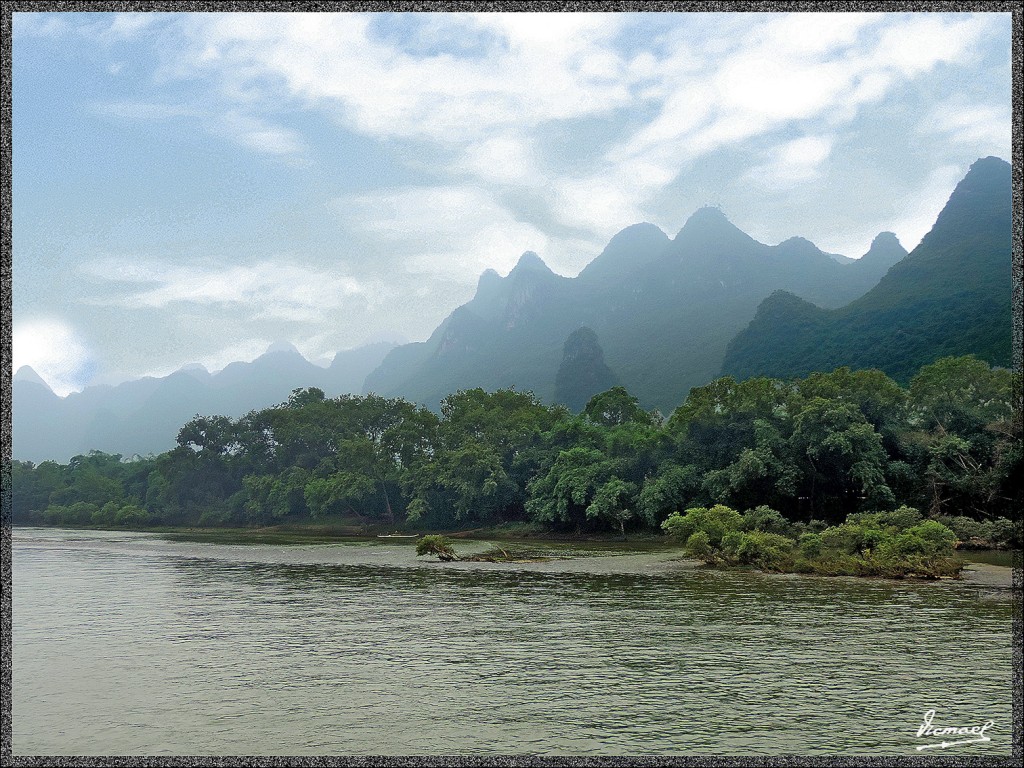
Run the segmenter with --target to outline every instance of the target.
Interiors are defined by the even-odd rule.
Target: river
[[[934,583],[712,571],[681,559],[677,550],[651,546],[530,544],[562,559],[520,564],[442,563],[415,556],[413,544],[402,541],[344,541],[310,544],[202,543],[152,534],[19,528],[13,529],[13,746],[15,754],[408,755],[631,755],[922,754],[916,747],[943,740],[916,736],[926,711],[935,709],[934,726],[991,725],[989,741],[924,752],[962,755],[1010,753],[1012,704],[1010,591],[964,581]],[[487,542],[458,542],[459,552],[483,551]]]

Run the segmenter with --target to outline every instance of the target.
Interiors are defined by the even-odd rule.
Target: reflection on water
[[[150,534],[14,529],[14,751],[18,754],[914,754],[924,711],[937,709],[936,724],[969,725],[994,720],[991,743],[963,746],[957,754],[1009,753],[1011,728],[1010,595],[984,600],[968,585],[762,575],[695,568],[671,550],[538,545],[566,558],[531,564],[444,564],[417,559],[410,543],[353,542],[287,546],[175,543]],[[459,542],[459,552],[487,549],[487,542]]]

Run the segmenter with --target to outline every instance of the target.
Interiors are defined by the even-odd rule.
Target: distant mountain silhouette
[[[556,375],[554,401],[567,407],[575,413],[580,413],[594,395],[605,391],[619,384],[618,379],[604,361],[603,352],[598,342],[597,335],[588,327],[581,327],[572,333],[565,342],[563,350],[563,358]]]
[[[162,452],[173,447],[179,429],[196,414],[237,416],[285,401],[294,388],[319,387],[329,396],[360,392],[365,378],[395,345],[380,343],[338,353],[327,369],[310,363],[289,343],[276,343],[253,362],[234,362],[213,375],[199,364],[190,364],[165,377],[148,377],[112,386],[93,386],[63,398],[56,396],[32,369],[24,366],[12,379],[12,454],[15,459],[36,461],[51,460],[65,461],[75,455],[95,449],[127,456]]]
[[[446,318],[426,342],[398,346],[366,380],[366,391],[406,398],[436,408],[443,397],[460,389],[514,387],[531,390],[547,402],[555,399],[555,377],[563,358],[563,339],[583,325],[599,336],[607,365],[646,408],[674,409],[691,387],[703,384],[718,375],[728,341],[752,319],[759,303],[776,289],[791,290],[828,306],[838,306],[866,292],[906,251],[883,234],[866,257],[842,263],[801,237],[773,246],[761,244],[734,226],[719,208],[703,208],[694,213],[673,240],[651,223],[633,225],[615,235],[604,250],[574,279],[555,275],[535,253],[527,253],[504,279],[491,269],[481,276],[475,297]]]
[[[930,231],[907,257],[894,265],[873,289],[843,308],[827,310],[791,293],[774,293],[762,303],[750,324],[730,342],[721,372],[739,378],[763,375],[786,378],[845,365],[855,368],[878,368],[905,383],[920,367],[944,356],[973,354],[997,366],[1011,365],[1011,166],[1000,158],[988,157],[975,162],[966,176],[957,186]],[[893,245],[887,233],[878,237],[865,259],[879,250],[882,264],[891,257]]]

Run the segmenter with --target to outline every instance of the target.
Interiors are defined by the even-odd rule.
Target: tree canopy
[[[969,357],[943,359],[921,369],[906,388],[877,371],[837,370],[788,381],[760,378],[739,382],[726,377],[694,389],[667,421],[643,410],[626,389],[616,386],[591,398],[579,416],[562,406],[547,406],[529,392],[460,390],[443,401],[440,416],[406,401],[369,395],[328,398],[318,389],[295,390],[285,403],[237,418],[198,415],[182,427],[173,451],[130,461],[96,452],[74,457],[67,465],[14,461],[11,468],[13,515],[16,523],[80,525],[265,525],[288,521],[343,519],[382,526],[403,525],[425,530],[445,530],[520,522],[570,532],[654,532],[684,510],[730,508],[758,517],[760,532],[782,535],[783,524],[841,524],[854,514],[889,513],[905,506],[952,524],[962,539],[1010,539],[1016,534],[997,521],[1020,507],[1021,422],[1013,397],[1021,376]],[[721,544],[708,528],[708,547]]]

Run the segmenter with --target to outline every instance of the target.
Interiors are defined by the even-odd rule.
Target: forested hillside
[[[842,365],[881,369],[900,382],[907,382],[920,367],[944,356],[972,354],[996,366],[1011,365],[1011,165],[993,156],[976,162],[954,191],[932,229],[906,258],[894,265],[880,282],[862,297],[842,308],[827,311],[792,293],[777,292],[763,302],[751,324],[730,342],[721,373],[742,379],[752,376],[796,377]]]

